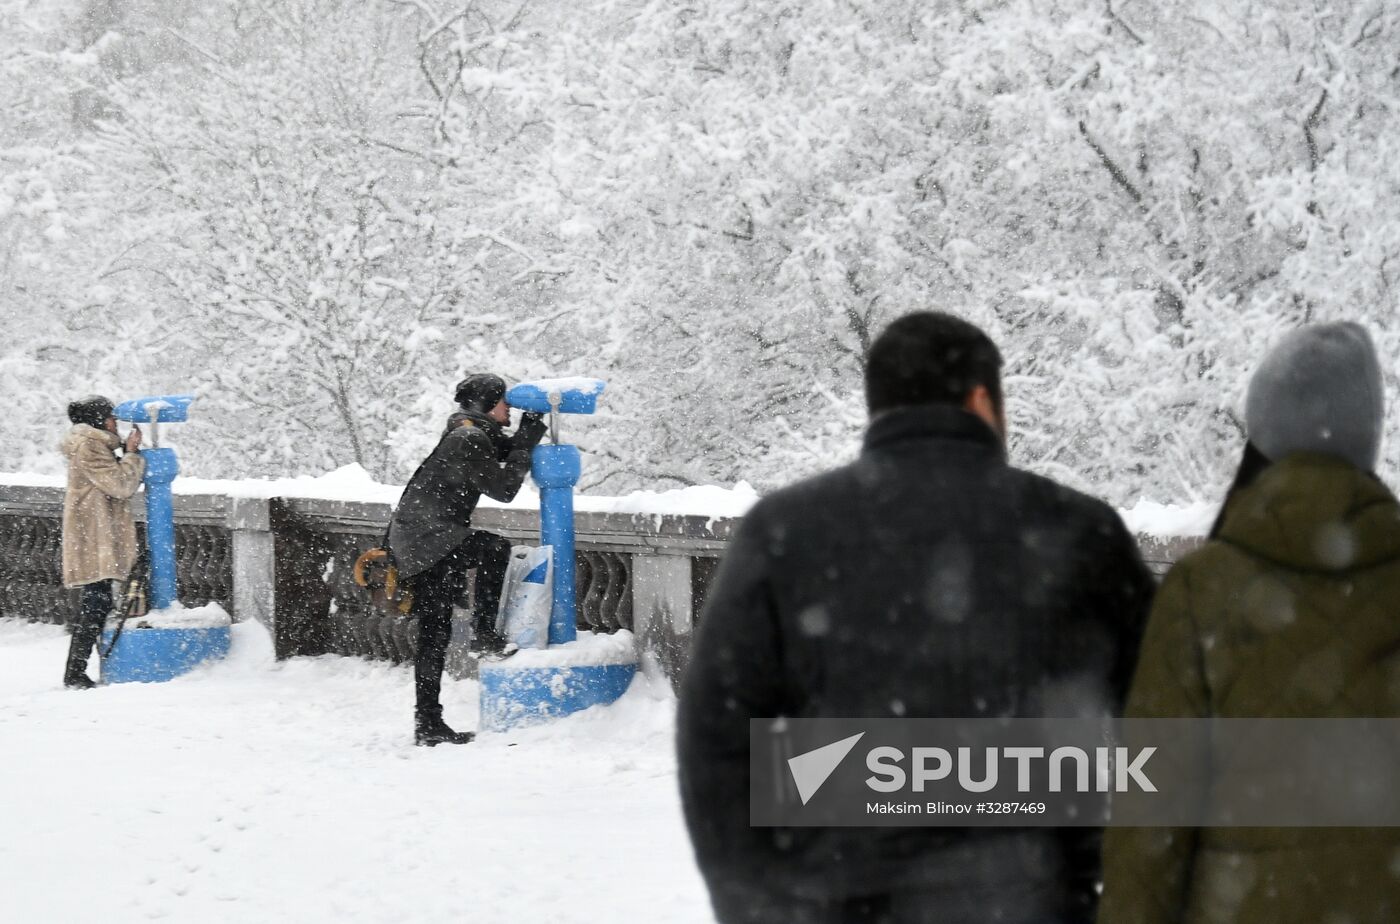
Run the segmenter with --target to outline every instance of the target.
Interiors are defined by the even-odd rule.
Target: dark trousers
[[[510,541],[485,531],[473,531],[464,543],[427,571],[411,578],[411,588],[414,595],[413,612],[418,622],[418,642],[415,660],[415,687],[417,712],[420,719],[440,717],[441,677],[451,636],[453,605],[466,589],[466,571],[476,567],[473,631],[478,638],[493,630],[511,551]]]
[[[112,586],[110,581],[103,580],[83,585],[81,589],[81,603],[78,617],[71,627],[70,647],[65,670],[65,681],[86,672],[91,651],[98,642],[113,604]]]

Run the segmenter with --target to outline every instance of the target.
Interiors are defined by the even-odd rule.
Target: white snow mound
[[[582,667],[636,663],[638,659],[634,634],[626,629],[610,634],[597,634],[583,629],[575,641],[540,649],[521,650],[508,660],[500,663],[508,669],[519,668]]]
[[[126,626],[127,630],[144,628],[167,629],[178,628],[182,629],[226,627],[232,624],[231,616],[217,603],[210,603],[199,607],[187,608],[178,601],[167,608],[148,611],[144,616],[130,618]]]

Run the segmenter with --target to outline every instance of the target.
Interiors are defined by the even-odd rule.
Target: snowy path
[[[622,702],[545,727],[484,739],[466,747],[413,748],[411,741],[411,671],[337,656],[275,663],[266,631],[256,625],[238,626],[230,660],[167,684],[113,686],[83,694],[58,685],[67,638],[59,628],[0,621],[0,918],[9,921],[274,921],[698,922],[712,920],[679,815],[672,742],[674,703],[668,688],[638,682]],[[475,727],[476,685],[446,681],[446,717],[461,727]]]

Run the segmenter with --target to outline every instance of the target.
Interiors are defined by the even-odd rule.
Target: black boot
[[[415,745],[429,747],[444,743],[453,744],[464,744],[472,742],[475,736],[472,732],[456,732],[442,720],[440,706],[436,710],[417,711],[415,717]]]
[[[64,680],[64,684],[66,688],[85,690],[95,688],[97,684],[84,672],[73,674],[66,674]]]
[[[478,656],[490,656],[503,654],[507,647],[507,639],[491,626],[487,628],[479,628],[473,631],[469,646],[469,652]]]
[[[64,686],[74,689],[91,689],[97,685],[86,673],[89,657],[94,645],[98,643],[105,619],[105,611],[95,609],[89,613],[87,605],[73,626],[64,674]]]

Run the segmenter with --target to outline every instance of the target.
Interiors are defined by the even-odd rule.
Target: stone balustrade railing
[[[350,578],[357,555],[381,542],[391,510],[390,505],[304,498],[252,498],[178,493],[175,498],[177,571],[181,600],[187,607],[217,601],[238,620],[257,619],[272,630],[278,656],[334,653],[400,661],[410,657],[416,643],[414,622],[380,615]],[[659,516],[580,512],[576,518],[579,627],[597,631],[634,630],[657,664],[671,676],[678,676],[708,583],[736,520],[674,515]],[[76,612],[76,593],[63,590],[60,577],[62,488],[0,485],[0,616],[63,623]],[[486,506],[477,510],[473,524],[522,544],[539,543],[538,512]]]
[[[414,620],[388,617],[373,609],[351,579],[353,560],[382,539],[391,510],[390,505],[305,498],[261,498],[180,494],[175,497],[177,565],[181,601],[189,607],[217,601],[238,620],[256,619],[270,628],[279,657],[333,653],[399,661],[409,658],[416,644]],[[636,633],[652,662],[675,680],[684,666],[692,633],[714,570],[738,518],[581,512],[576,515],[579,627],[605,632],[627,627]],[[76,593],[63,590],[60,577],[62,488],[0,485],[0,616],[64,624],[76,610]],[[474,515],[474,525],[524,545],[539,542],[538,512],[485,506]],[[1193,538],[1160,539],[1138,537],[1145,557],[1158,573],[1201,541]]]

